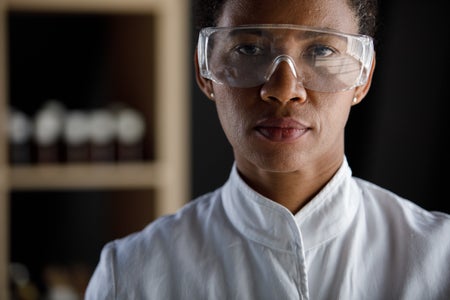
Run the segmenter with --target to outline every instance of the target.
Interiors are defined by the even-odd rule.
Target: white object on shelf
[[[51,100],[44,105],[37,113],[34,120],[34,136],[37,144],[40,145],[47,146],[56,143],[61,136],[64,124],[64,106],[55,100]]]
[[[92,111],[89,119],[89,123],[90,139],[93,144],[104,145],[113,142],[117,135],[116,124],[114,116],[109,110],[105,109],[98,109],[93,111]]]
[[[13,108],[10,108],[9,112],[8,121],[8,129],[9,139],[11,143],[16,144],[23,144],[28,143],[31,137],[32,133],[32,123],[29,117],[23,112]]]
[[[117,115],[117,129],[118,141],[123,144],[128,145],[134,144],[142,142],[145,132],[145,123],[144,118],[141,113],[136,110],[130,108],[126,108],[120,110]]]
[[[88,142],[90,137],[90,133],[89,118],[87,113],[83,111],[79,110],[73,110],[68,112],[67,113],[65,118],[64,135],[64,141],[69,145],[73,145],[77,146]]]

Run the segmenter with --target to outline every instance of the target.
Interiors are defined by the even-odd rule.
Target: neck
[[[342,163],[342,159],[331,163],[323,164],[319,166],[311,166],[292,172],[276,172],[263,170],[256,168],[251,168],[247,165],[238,164],[238,169],[241,176],[246,183],[256,191],[266,197],[284,206],[294,214],[298,212],[303,207],[325,186],[338,170]]]

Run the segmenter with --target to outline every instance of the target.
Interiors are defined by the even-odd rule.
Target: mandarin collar
[[[360,193],[357,185],[352,176],[351,170],[345,157],[342,165],[333,177],[317,195],[295,215],[283,206],[261,195],[246,184],[238,174],[236,163],[233,164],[230,176],[222,191],[222,199],[227,216],[236,228],[249,239],[275,249],[286,251],[294,251],[299,247],[307,251],[332,239],[348,228],[356,213],[360,199]]]

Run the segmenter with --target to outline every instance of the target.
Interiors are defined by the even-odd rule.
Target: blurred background
[[[81,299],[86,284],[98,260],[101,247],[108,241],[141,229],[156,217],[173,212],[191,199],[220,187],[228,177],[233,160],[231,149],[220,127],[213,102],[208,100],[195,85],[193,60],[196,37],[193,30],[191,3],[174,0],[134,0],[121,4],[111,0],[94,1],[74,0],[62,4],[57,1],[10,0],[0,2],[2,28],[1,89],[0,111],[6,122],[0,137],[0,192],[0,299]],[[427,209],[450,213],[450,205],[444,195],[449,176],[446,171],[450,164],[446,149],[448,133],[446,105],[447,95],[449,35],[443,0],[420,1],[392,0],[380,2],[380,23],[376,39],[377,63],[371,90],[363,102],[352,109],[346,133],[346,154],[354,175],[383,186]]]

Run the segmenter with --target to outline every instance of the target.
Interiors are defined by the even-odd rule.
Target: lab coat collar
[[[286,251],[293,251],[299,247],[307,251],[320,245],[332,239],[349,227],[356,213],[360,199],[360,193],[358,187],[352,177],[351,170],[345,157],[343,163],[338,171],[322,190],[306,205],[296,214],[294,215],[285,207],[261,195],[248,186],[239,175],[235,164],[233,165],[230,177],[222,190],[222,196],[225,210],[228,217],[235,227],[249,239],[275,249]]]

